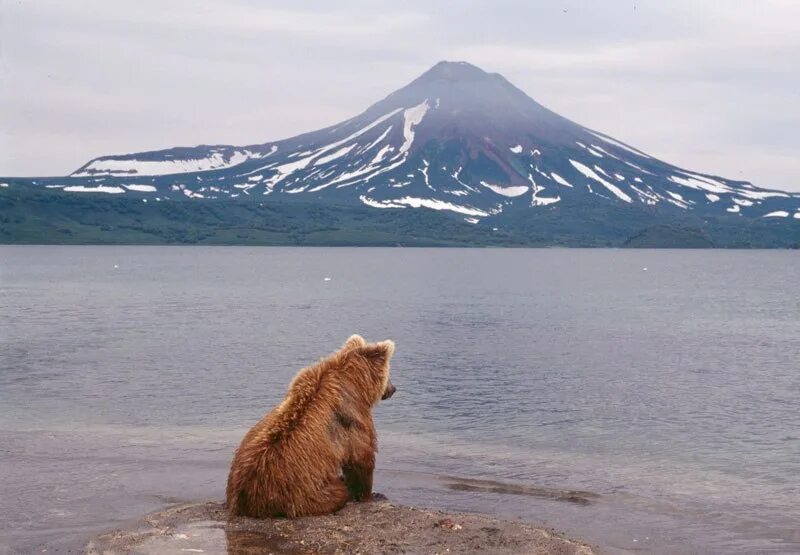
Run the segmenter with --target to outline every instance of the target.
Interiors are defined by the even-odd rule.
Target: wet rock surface
[[[191,553],[241,555],[382,554],[445,554],[449,553],[590,555],[596,553],[596,549],[582,542],[569,539],[551,529],[538,528],[522,522],[503,521],[483,516],[441,512],[395,505],[378,497],[370,503],[351,503],[334,515],[293,519],[254,519],[229,516],[223,505],[215,502],[182,505],[148,515],[130,527],[102,534],[92,539],[83,552],[89,555],[143,554],[184,555]]]

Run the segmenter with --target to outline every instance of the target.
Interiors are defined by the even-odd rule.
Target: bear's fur
[[[395,389],[389,380],[390,360],[394,352],[394,343],[390,341],[368,344],[358,335],[351,336],[341,349],[314,365],[301,370],[291,382],[285,399],[262,419],[246,434],[233,458],[227,484],[227,506],[231,514],[262,518],[279,516],[294,517],[332,513],[343,507],[349,499],[361,501],[370,499],[377,440],[370,409],[381,400],[391,396]]]

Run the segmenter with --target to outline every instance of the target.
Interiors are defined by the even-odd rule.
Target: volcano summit
[[[357,116],[333,126],[280,141],[245,146],[205,145],[123,155],[103,156],[90,161],[66,178],[3,179],[12,186],[31,184],[80,197],[115,196],[143,203],[217,203],[233,200],[261,207],[280,205],[353,208],[397,214],[418,209],[504,236],[514,238],[513,244],[615,244],[660,243],[664,229],[680,247],[688,235],[700,246],[792,246],[800,240],[800,195],[756,187],[750,183],[694,172],[665,163],[605,134],[585,128],[547,109],[496,73],[488,73],[466,62],[440,62],[409,84],[386,97]]]

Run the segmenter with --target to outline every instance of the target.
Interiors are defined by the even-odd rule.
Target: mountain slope
[[[240,147],[222,145],[172,149],[119,156],[105,156],[92,160],[67,177],[34,180],[34,184],[77,194],[98,193],[122,195],[147,202],[190,200],[199,202],[232,199],[272,203],[285,201],[329,205],[359,205],[377,210],[424,209],[440,211],[470,223],[493,226],[518,225],[526,218],[541,218],[543,213],[625,206],[662,218],[761,218],[800,225],[800,195],[755,187],[751,183],[698,173],[665,163],[602,133],[587,129],[543,107],[501,76],[462,62],[440,62],[423,75],[353,118],[331,127],[276,142]]]

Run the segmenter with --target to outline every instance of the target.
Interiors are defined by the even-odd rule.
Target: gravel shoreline
[[[590,555],[598,553],[597,548],[581,541],[568,538],[552,529],[539,528],[522,522],[505,521],[479,515],[442,512],[396,505],[383,499],[365,503],[351,503],[334,515],[293,519],[254,519],[238,517],[230,518],[222,503],[212,502],[181,505],[147,515],[128,529],[120,529],[95,536],[83,550],[88,555],[144,554],[181,555],[193,553],[239,555],[384,554],[418,554],[477,553],[497,555],[525,554]]]

